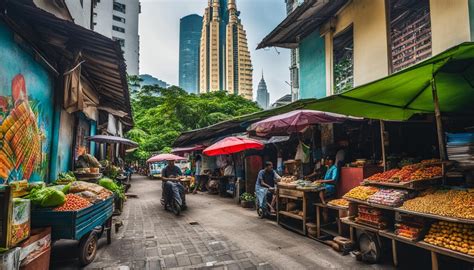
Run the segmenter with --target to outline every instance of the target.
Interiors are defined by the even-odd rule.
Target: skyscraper
[[[262,71],[262,76],[261,80],[258,85],[257,94],[257,102],[261,108],[266,109],[268,108],[269,104],[269,92],[268,92],[266,83],[264,79],[263,73]]]
[[[181,18],[180,23],[180,37],[179,60],[179,86],[190,93],[199,93],[199,52],[203,17],[193,14]]]
[[[200,52],[200,74],[199,87],[200,93],[224,90],[231,94],[237,94],[251,100],[253,96],[252,83],[252,67],[249,49],[248,49],[246,33],[240,20],[236,5],[235,0],[209,0],[208,5],[204,12],[202,30]]]
[[[139,0],[83,0],[79,1],[75,0],[65,0],[68,9],[76,24],[92,30],[119,42],[122,49],[127,67],[127,73],[130,75],[139,75],[139,36],[138,32],[139,20],[139,15],[141,12],[141,6]]]

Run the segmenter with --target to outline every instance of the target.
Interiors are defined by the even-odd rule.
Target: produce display
[[[284,183],[283,184],[285,183],[288,184],[293,182],[297,180],[297,177],[295,176],[283,176],[282,178],[281,176],[280,183]]]
[[[330,201],[329,200],[328,204],[336,206],[344,207],[348,207],[350,202],[345,199],[335,199]]]
[[[28,184],[27,180],[22,180],[20,181],[16,181],[10,182],[10,186],[12,191],[12,194],[14,198],[22,197],[28,194]]]
[[[410,240],[418,240],[424,232],[425,222],[423,218],[418,217],[406,214],[400,213],[400,219],[395,224],[395,234],[402,237],[406,238]]]
[[[440,166],[429,166],[431,167],[427,167],[421,168],[416,171],[409,176],[408,181],[427,179],[442,176],[442,167]]]
[[[367,201],[370,203],[385,205],[393,207],[397,207],[402,205],[403,201],[407,199],[410,193],[409,192],[405,190],[391,189],[381,189],[374,194],[369,197]]]
[[[346,198],[350,198],[365,201],[372,195],[376,193],[379,189],[375,187],[367,186],[358,186],[352,189],[343,196]]]
[[[449,249],[455,251],[474,256],[474,225],[463,224],[441,221],[432,224],[430,229],[427,235],[425,236],[424,241],[430,244]]]
[[[358,208],[358,215],[355,220],[358,224],[359,223],[379,229],[384,229],[386,228],[388,224],[387,219],[383,212],[379,209],[364,205],[359,205]]]
[[[92,205],[89,201],[82,197],[74,194],[67,194],[66,197],[66,201],[62,206],[55,208],[54,207],[54,211],[77,211],[88,207]]]
[[[39,187],[40,188],[36,188],[32,189],[29,195],[24,198],[29,199],[30,199],[32,204],[35,205],[42,207],[55,207],[64,204],[65,200],[65,194],[61,191],[57,190],[56,188],[50,187],[43,188]]]
[[[384,172],[375,174],[366,179],[367,181],[380,182],[391,182],[395,183],[413,181],[433,178],[442,176],[442,167],[439,165],[433,165],[440,162],[434,158],[433,160],[425,160],[420,163],[412,164],[403,166],[401,169],[394,169]]]
[[[392,177],[400,171],[400,169],[394,169],[380,173],[377,173],[367,178],[367,180],[372,181],[381,182],[385,182],[392,178]]]
[[[124,199],[125,199],[124,187],[118,185],[116,182],[109,178],[103,178],[99,180],[98,184],[103,187],[117,195],[119,198]]]
[[[58,179],[55,182],[55,184],[60,185],[66,185],[72,182],[76,181],[76,178],[73,172],[66,172],[68,173],[63,172],[58,175]]]
[[[466,190],[456,190],[442,189],[424,193],[420,196],[410,200],[405,201],[401,208],[412,211],[444,216],[457,218],[470,219],[474,219],[474,191]]]

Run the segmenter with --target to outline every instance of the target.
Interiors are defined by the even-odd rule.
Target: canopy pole
[[[380,127],[381,141],[382,159],[384,171],[386,171],[387,167],[386,161],[386,157],[385,140],[385,135],[384,137],[385,132],[385,128],[384,121],[382,120],[380,120]]]
[[[436,87],[435,78],[433,77],[431,81],[432,91],[433,100],[434,104],[435,114],[436,123],[438,140],[439,151],[440,155],[440,159],[443,161],[447,159],[445,146],[444,141],[444,136],[443,127],[440,109],[439,105],[439,101]]]

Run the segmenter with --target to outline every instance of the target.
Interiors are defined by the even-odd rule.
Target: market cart
[[[309,206],[311,206],[316,202],[319,192],[324,188],[298,188],[294,186],[278,183],[277,196],[277,223],[281,226],[299,233],[305,236],[307,231],[306,225],[308,221],[314,219],[314,208]]]
[[[31,217],[32,223],[32,227],[36,228],[43,227],[52,227],[52,240],[67,239],[79,241],[79,260],[82,266],[90,264],[96,257],[98,239],[106,232],[107,238],[107,243],[111,244],[111,233],[114,196],[113,195],[101,202],[94,204],[87,208],[76,211],[54,211],[51,209],[43,209],[37,208],[32,210]]]

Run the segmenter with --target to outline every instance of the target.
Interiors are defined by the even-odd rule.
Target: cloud
[[[207,0],[141,0],[142,10],[140,17],[140,73],[150,74],[171,84],[178,84],[179,42],[179,19],[193,13],[202,15],[207,4]],[[255,50],[259,42],[286,17],[284,0],[237,0],[237,6],[241,13],[240,17],[247,33],[248,43],[251,54],[254,71],[253,81],[254,85],[254,97],[256,89],[261,77],[261,70],[263,69],[272,102],[291,91],[285,81],[289,81],[289,68],[290,61],[289,50],[283,49],[277,49]]]

